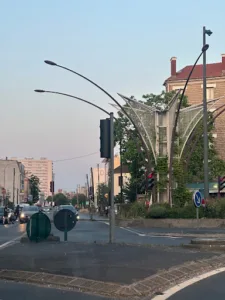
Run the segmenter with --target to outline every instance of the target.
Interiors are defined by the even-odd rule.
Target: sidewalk
[[[9,279],[21,281],[50,284],[60,286],[64,286],[105,296],[131,297],[133,294],[142,295],[149,294],[149,287],[153,284],[153,288],[159,289],[158,283],[151,279],[152,277],[157,278],[162,281],[162,275],[158,276],[158,273],[178,265],[188,262],[187,266],[191,265],[190,261],[198,261],[202,259],[210,259],[217,253],[211,253],[196,251],[192,251],[174,247],[148,247],[117,245],[83,244],[69,242],[71,243],[46,243],[18,244],[0,251],[0,264],[2,271],[0,269],[0,279]],[[32,273],[22,272],[3,271],[5,270],[14,270],[27,271]],[[193,272],[197,268],[191,268],[189,272]],[[150,278],[150,283],[144,284]],[[213,265],[210,261],[208,266]],[[50,274],[58,275],[52,277]],[[207,267],[206,262],[203,267]],[[169,282],[164,280],[164,284]],[[140,292],[137,291],[139,285]],[[213,262],[214,267],[217,264]]]

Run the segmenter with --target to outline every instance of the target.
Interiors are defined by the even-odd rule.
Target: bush
[[[168,209],[165,207],[157,205],[159,206],[154,205],[156,206],[152,206],[151,205],[150,210],[146,216],[148,218],[166,218],[168,214]]]
[[[133,202],[135,203],[121,205],[120,207],[119,214],[120,216],[126,218],[130,218],[145,217],[146,213],[146,208],[144,204],[145,203]]]

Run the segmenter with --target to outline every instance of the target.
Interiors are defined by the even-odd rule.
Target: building
[[[50,187],[50,183],[52,180],[52,169],[53,165],[52,161],[47,159],[43,157],[39,159],[31,158],[19,158],[13,157],[12,160],[16,160],[20,162],[24,165],[26,173],[26,176],[29,178],[32,174],[38,177],[40,181],[40,193],[44,193],[45,197],[51,196]]]
[[[121,179],[121,169],[120,165],[114,169],[114,196],[116,196],[120,194],[121,190],[121,185],[120,187]],[[123,183],[123,187],[125,187],[127,183],[128,183],[131,176],[128,169],[128,166],[124,165],[123,164],[122,169]]]
[[[24,165],[20,162],[14,160],[10,160],[6,159],[7,160],[0,160],[0,181],[1,191],[0,204],[3,205],[6,199],[7,199],[15,205],[19,203],[24,201],[24,186],[25,172]]]
[[[221,61],[217,63],[207,64],[207,69],[206,73],[207,79],[207,100],[218,98],[225,96],[225,54],[222,54]],[[198,104],[202,103],[203,97],[203,65],[197,65],[194,70],[192,74],[191,78],[188,84],[185,94],[188,98],[188,103],[191,105]],[[177,71],[177,58],[172,56],[171,61],[171,73],[169,78],[165,80],[164,85],[167,92],[175,90],[183,89],[187,78],[192,68],[191,65],[183,67],[181,70]],[[225,112],[217,118],[215,122],[215,128],[214,137],[216,142],[216,146],[219,154],[221,158],[225,160],[225,151],[223,150],[225,142]],[[215,107],[214,110],[219,106],[225,104],[225,98],[221,98],[221,99]]]

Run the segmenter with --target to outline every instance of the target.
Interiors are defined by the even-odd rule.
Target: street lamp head
[[[33,90],[38,93],[44,93],[45,91],[46,90],[37,89]]]
[[[209,47],[209,46],[210,45],[206,44],[202,47],[202,51],[203,53],[207,51]]]
[[[49,65],[53,66],[57,66],[58,65],[54,62],[49,60],[45,60],[44,62]]]
[[[210,30],[205,30],[205,34],[208,34],[206,35],[211,36],[213,32]]]

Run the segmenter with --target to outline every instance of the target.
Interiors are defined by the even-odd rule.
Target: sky
[[[138,99],[145,93],[160,93],[163,89],[163,82],[170,74],[170,57],[177,56],[177,69],[193,64],[202,49],[202,27],[206,26],[214,34],[206,39],[210,46],[207,52],[207,62],[221,62],[221,54],[225,52],[224,34],[225,22],[224,16],[225,1],[194,0],[185,1],[171,0],[65,0],[41,0],[37,1],[23,0],[0,0],[0,36],[1,40],[0,57],[0,93],[1,137],[0,158],[11,157],[45,157],[54,161],[55,187],[75,191],[77,184],[84,185],[85,175],[90,172],[90,167],[94,167],[101,162],[99,151],[99,128],[100,120],[108,116],[86,104],[64,96],[34,93],[34,89],[43,89],[71,94],[93,102],[108,111],[117,112],[111,105],[112,101],[93,85],[71,73],[59,68],[46,65],[43,60],[51,60],[85,75],[103,87],[123,105],[118,93],[128,96],[134,95]]]

